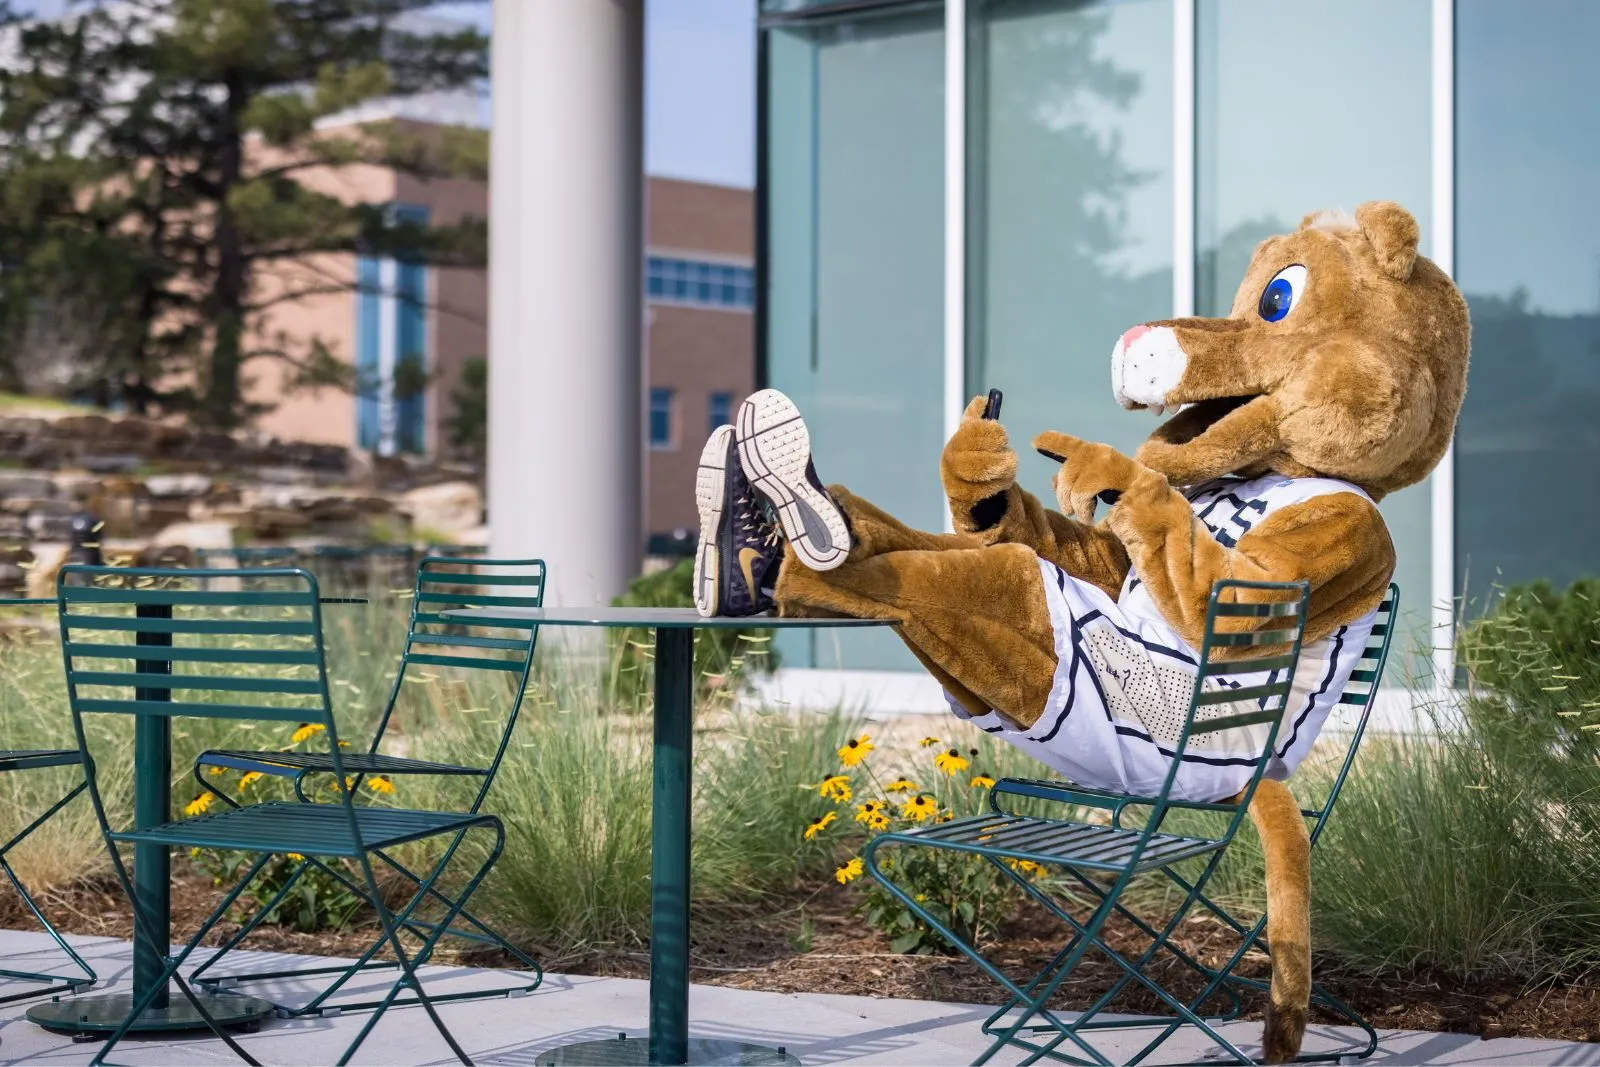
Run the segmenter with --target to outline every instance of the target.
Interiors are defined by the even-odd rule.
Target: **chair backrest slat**
[[[538,626],[503,622],[466,625],[443,614],[454,608],[542,607],[546,570],[542,559],[502,559],[429,556],[418,567],[413,595],[412,612],[401,663],[388,701],[373,739],[371,751],[378,751],[408,677],[416,677],[417,669],[438,669],[515,679],[497,747],[471,808],[475,812],[488,793],[506,750],[521,709],[537,642]]]
[[[305,721],[306,709],[272,707],[257,705],[241,705],[124,699],[102,699],[85,697],[77,700],[77,705],[83,713],[117,713],[135,715],[152,715],[172,718],[185,717],[300,723]]]

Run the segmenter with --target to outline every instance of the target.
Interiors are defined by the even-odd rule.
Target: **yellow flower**
[[[1042,873],[1044,869],[1040,864],[1027,860],[1008,859],[1007,862],[1012,869],[1028,875]]]
[[[932,747],[942,743],[938,737],[923,737],[919,743],[921,747]]]
[[[875,747],[868,734],[862,734],[859,738],[851,740],[837,750],[842,763],[846,767],[853,767],[861,763]]]
[[[242,775],[238,784],[240,789],[244,789],[257,780],[263,777],[263,772],[252,771]]]
[[[302,854],[291,852],[286,854],[287,858],[295,862],[303,862],[305,858]]]
[[[873,815],[882,810],[886,805],[886,801],[866,801],[856,806],[855,822],[867,823]]]
[[[882,830],[888,827],[890,820],[889,815],[883,811],[877,811],[864,821],[868,828],[875,831]]]
[[[935,767],[947,775],[953,775],[967,769],[970,764],[966,757],[962,756],[957,749],[952,748],[935,756]]]
[[[298,744],[312,737],[326,728],[323,724],[301,723],[291,736],[291,744]]]
[[[861,876],[864,872],[864,864],[861,858],[852,858],[844,865],[836,869],[835,876],[837,882],[842,885],[850,882]]]
[[[802,835],[805,840],[813,839],[835,821],[837,813],[829,811],[820,818],[807,826]]]
[[[189,816],[195,816],[206,812],[215,798],[211,792],[204,791],[185,806],[185,814]]]
[[[216,766],[209,768],[208,773],[212,776],[220,776],[225,773],[226,768],[219,766]]]
[[[367,784],[372,791],[384,794],[392,794],[395,788],[392,782],[389,778],[382,776],[373,776],[367,780]]]
[[[952,811],[947,809],[939,812],[934,821],[937,823],[947,823],[953,820],[954,816]]]
[[[202,853],[202,849],[198,847],[192,847],[190,850],[191,857],[196,858],[200,857]]]
[[[919,823],[925,821],[935,813],[937,807],[932,797],[926,794],[920,794],[905,802],[902,806],[902,815]]]
[[[851,799],[852,793],[847,775],[832,775],[817,785],[819,795],[841,803],[848,803]]]
[[[992,788],[995,784],[996,780],[990,775],[984,773],[980,773],[972,777],[970,784],[973,788]]]
[[[918,788],[916,783],[904,778],[900,778],[890,783],[886,786],[887,791],[900,793],[915,792]]]

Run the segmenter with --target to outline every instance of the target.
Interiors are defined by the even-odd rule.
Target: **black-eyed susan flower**
[[[200,815],[207,811],[215,798],[211,791],[204,791],[188,803],[184,810],[186,815],[191,816]]]
[[[297,853],[292,852],[286,853],[286,857],[290,860],[296,862],[303,862],[305,859],[304,855]]]
[[[391,794],[395,791],[395,787],[390,779],[384,776],[374,776],[367,779],[367,785],[372,791],[383,794]]]
[[[905,778],[900,778],[888,784],[885,788],[888,792],[903,793],[915,792],[919,789],[916,783]]]
[[[807,826],[803,833],[803,838],[810,841],[829,827],[836,820],[836,813],[830,811]]]
[[[970,784],[972,788],[991,788],[995,785],[996,781],[992,776],[986,773],[980,773],[971,777]]]
[[[886,801],[868,800],[857,805],[855,821],[863,823],[867,822],[871,815],[883,809],[886,805]]]
[[[875,747],[868,734],[862,734],[858,738],[848,741],[836,751],[843,765],[847,768],[858,766]]]
[[[325,729],[324,724],[308,723],[301,723],[291,736],[291,744],[298,744],[314,736]]]
[[[247,788],[255,781],[263,777],[263,773],[258,771],[251,771],[241,776],[238,785],[241,790]]]
[[[850,859],[847,863],[836,869],[835,874],[836,881],[841,885],[846,884],[860,877],[864,872],[864,861],[858,857]]]
[[[215,766],[208,769],[208,773],[213,777],[220,776],[225,773],[226,768],[219,766]]]
[[[1031,875],[1043,873],[1044,868],[1039,864],[1033,861],[1026,860],[1008,859],[1007,862],[1012,869],[1024,874]]]
[[[954,775],[967,769],[970,765],[969,760],[953,747],[936,755],[934,760],[936,768],[947,775]]]
[[[901,811],[903,816],[916,822],[921,823],[933,816],[937,810],[937,806],[933,798],[926,794],[919,794],[906,801],[902,806]]]
[[[846,803],[850,801],[852,796],[849,777],[841,774],[831,776],[818,783],[817,790],[822,797],[835,800],[840,803]]]
[[[920,740],[919,745],[924,748],[936,746],[942,744],[942,740],[936,737],[928,736]]]

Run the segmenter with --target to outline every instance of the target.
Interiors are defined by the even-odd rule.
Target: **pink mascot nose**
[[[1122,336],[1120,342],[1121,347],[1125,351],[1130,347],[1142,336],[1151,330],[1150,326],[1141,324],[1130,328]]]

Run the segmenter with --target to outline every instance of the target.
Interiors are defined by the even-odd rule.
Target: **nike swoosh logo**
[[[749,592],[753,596],[757,594],[756,581],[753,575],[752,568],[753,561],[760,558],[760,551],[746,546],[739,551],[739,564]]]

